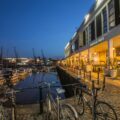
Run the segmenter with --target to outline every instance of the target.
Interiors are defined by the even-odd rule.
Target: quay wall
[[[58,75],[62,85],[74,84],[79,83],[80,83],[80,79],[74,77],[65,70],[61,68],[58,66],[56,67]],[[66,92],[65,93],[66,98],[72,97],[74,95],[73,92],[74,86],[70,85],[72,86],[66,86],[62,88],[64,88]]]

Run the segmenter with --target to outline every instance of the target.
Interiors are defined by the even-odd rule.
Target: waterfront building
[[[119,65],[120,57],[120,0],[96,0],[94,4],[91,8],[88,13],[85,17],[82,23],[78,29],[75,33],[72,38],[65,47],[65,59],[61,61],[64,65],[69,66],[75,68],[79,67],[88,63],[90,63],[94,65],[94,67],[97,66],[105,66],[115,62],[116,61],[117,61]]]

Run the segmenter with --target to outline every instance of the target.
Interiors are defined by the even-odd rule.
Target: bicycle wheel
[[[74,102],[75,100],[75,107],[79,115],[83,115],[84,113],[84,102],[83,97],[80,90],[79,89],[79,88],[75,90],[75,95],[74,100],[75,98]]]
[[[46,119],[44,120],[56,120],[57,118],[54,112],[52,111],[48,113],[46,113],[46,114],[44,118]]]
[[[52,102],[48,100],[50,99],[47,97],[44,103],[44,115],[43,116],[44,120],[57,120],[57,113],[54,111],[53,110],[50,102]],[[49,110],[50,108],[51,105],[51,110]]]
[[[78,120],[78,116],[77,112],[74,108],[74,107],[68,104],[64,104],[61,106],[60,113],[60,120]]]
[[[96,109],[95,116],[96,120],[118,120],[117,117],[117,115],[115,111],[112,107],[112,106],[105,102],[99,101],[98,101],[96,105]]]

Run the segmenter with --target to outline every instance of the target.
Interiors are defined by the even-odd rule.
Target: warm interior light
[[[115,48],[112,49],[115,50]]]
[[[97,55],[96,51],[94,54],[95,55]]]

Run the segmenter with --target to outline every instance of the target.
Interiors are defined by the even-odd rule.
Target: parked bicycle
[[[118,120],[117,115],[113,107],[109,104],[105,102],[101,101],[100,102],[97,98],[98,90],[99,92],[101,88],[95,88],[94,81],[92,81],[92,88],[91,92],[88,92],[88,88],[85,86],[79,86],[75,87],[74,94],[75,92],[75,102],[77,106],[76,109],[78,111],[79,115],[83,115],[85,112],[85,105],[87,105],[90,110],[90,111],[92,115],[92,119],[95,120]],[[85,94],[87,94],[92,97],[90,99],[89,101],[87,97],[85,97]]]
[[[45,116],[45,120],[78,120],[78,115],[74,107],[69,104],[62,103],[64,102],[62,101],[60,95],[64,93],[65,91],[64,89],[60,88],[60,87],[56,89],[57,93],[57,95],[56,99],[53,98],[53,94],[55,94],[51,92],[51,87],[56,87],[51,85],[53,84],[48,83],[44,83],[47,85],[47,94],[45,102],[45,109],[44,109],[46,113]]]

